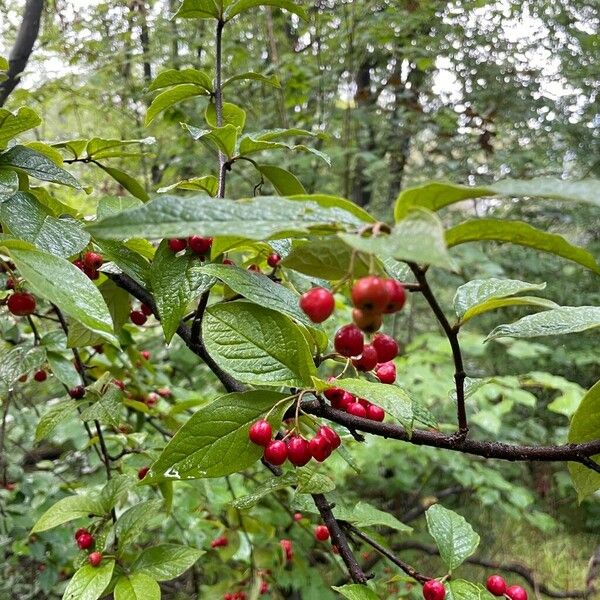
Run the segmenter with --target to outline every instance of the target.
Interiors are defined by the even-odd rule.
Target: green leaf
[[[123,149],[124,147],[133,145],[152,144],[156,141],[154,137],[149,137],[142,139],[131,139],[127,140],[117,139],[107,139],[95,137],[89,140],[85,148],[87,156],[97,160],[105,158],[124,157],[138,157],[142,154],[139,149],[133,153]]]
[[[349,600],[378,600],[379,596],[366,585],[356,584],[349,584],[342,586],[333,586],[331,588]]]
[[[449,600],[493,600],[494,598],[483,585],[474,583],[468,581],[457,579],[453,579],[446,582],[445,585],[447,592],[446,598]]]
[[[292,486],[297,483],[297,477],[295,472],[288,472],[281,476],[275,476],[265,481],[261,482],[257,490],[251,494],[240,497],[231,502],[231,506],[240,510],[248,510],[254,506],[264,497],[278,490]]]
[[[240,130],[243,130],[246,119],[246,113],[243,109],[232,103],[224,102],[222,108],[222,126],[232,125]],[[214,103],[209,103],[205,112],[205,118],[208,125],[214,128],[218,128],[216,109]]]
[[[28,347],[24,345],[20,345],[9,349],[2,349],[0,352],[0,381],[4,387],[9,387],[21,376],[38,369],[46,359],[46,352],[45,348]]]
[[[159,515],[163,504],[162,500],[150,500],[148,501],[139,503],[133,506],[126,511],[119,517],[115,526],[115,532],[120,543],[124,546],[131,544],[141,535],[147,531],[147,526],[151,519]]]
[[[73,364],[72,356],[68,359],[58,352],[49,350],[47,353],[47,360],[54,376],[62,383],[69,388],[75,387],[81,383],[81,380],[79,375]]]
[[[297,144],[269,139],[261,139],[254,134],[246,134],[240,139],[239,150],[239,155],[246,156],[267,150],[286,149],[293,151],[301,151],[313,154],[324,161],[330,166],[331,162],[329,156],[323,152],[309,146],[302,144]]]
[[[263,6],[272,6],[284,9],[298,16],[303,20],[308,21],[308,16],[305,9],[290,0],[236,0],[226,9],[225,19],[229,20],[242,12],[254,7]]]
[[[161,591],[157,581],[145,574],[140,572],[135,572],[128,575],[121,575],[117,580],[114,591],[114,600],[160,600],[161,596]]]
[[[115,564],[115,560],[104,559],[98,567],[93,567],[87,564],[78,570],[70,581],[63,595],[63,600],[96,600],[101,597],[110,583]]]
[[[138,198],[127,196],[108,196],[100,199],[99,203],[98,203],[96,215],[98,219],[102,219],[132,208],[136,208],[142,205],[142,203]]]
[[[194,548],[186,546],[173,544],[163,544],[143,550],[132,567],[135,572],[143,573],[158,581],[167,581],[178,577],[191,567],[205,552]]]
[[[261,174],[272,184],[278,194],[284,196],[288,196],[306,194],[306,191],[297,177],[287,170],[276,166],[271,165],[257,164],[256,167]]]
[[[568,443],[578,444],[597,440],[600,429],[600,380],[586,393],[574,414],[571,421],[568,437]],[[580,503],[586,497],[600,489],[600,474],[579,463],[571,462],[568,466],[574,486],[577,491]],[[598,463],[600,459],[600,454],[590,458]]]
[[[69,151],[75,159],[82,157],[85,150],[89,141],[88,139],[77,139],[75,140],[71,140],[63,141],[52,144],[52,147],[57,148],[63,148]]]
[[[412,532],[412,528],[400,521],[390,513],[380,510],[370,504],[363,502],[359,502],[355,505],[350,507],[341,506],[334,509],[334,516],[338,519],[351,523],[358,527],[363,527],[384,526],[402,533],[408,533]]]
[[[81,191],[81,186],[75,178],[69,173],[55,164],[53,161],[46,156],[30,148],[21,145],[17,145],[0,155],[0,167],[13,167],[18,169],[39,180],[56,183],[72,187]]]
[[[371,382],[361,379],[340,379],[335,382],[335,386],[328,385],[325,387],[339,387],[361,398],[366,398],[371,402],[380,406],[390,415],[399,421],[403,426],[409,430],[412,428],[413,419],[412,400],[406,391],[396,385],[384,384]]]
[[[376,219],[366,211],[351,201],[341,197],[323,194],[303,194],[293,196],[287,199],[302,202],[313,202],[323,208],[332,208],[341,209],[357,218],[354,221],[357,226],[362,226],[366,223],[375,223]]]
[[[150,281],[166,341],[170,342],[177,329],[191,302],[211,287],[215,280],[210,275],[205,273],[197,256],[193,254],[178,256],[171,251],[168,245],[168,241],[164,240],[159,246],[152,264],[150,274]]]
[[[35,434],[35,441],[37,442],[49,436],[58,424],[72,417],[75,413],[77,404],[73,399],[67,399],[51,406],[42,416],[37,423]]]
[[[196,195],[184,198],[167,195],[160,195],[142,206],[104,219],[88,226],[88,230],[96,237],[108,239],[126,239],[134,237],[145,237],[149,239],[187,237],[194,234],[208,236],[237,236],[247,239],[263,240],[275,235],[282,237],[321,231],[331,231],[345,227],[355,227],[364,223],[348,211],[337,207],[326,207],[312,201],[301,201],[277,197],[261,197],[238,201],[222,199],[217,201],[205,195]]]
[[[32,528],[31,533],[45,531],[79,518],[87,518],[89,514],[99,515],[103,515],[104,511],[101,503],[97,500],[84,495],[77,495],[64,498],[60,500],[47,510],[38,520]]]
[[[309,327],[315,326],[299,307],[299,295],[283,285],[276,283],[264,274],[251,272],[233,265],[213,264],[203,266],[202,272],[220,280],[235,292],[243,296],[254,303],[282,313]]]
[[[311,377],[317,373],[308,344],[300,329],[287,317],[280,313],[242,300],[210,306],[205,313],[203,330],[206,348],[211,356],[219,366],[241,382],[268,385],[304,386],[311,382]]]
[[[41,124],[42,120],[36,112],[27,107],[21,107],[16,114],[0,107],[0,149],[6,148],[7,142],[23,132],[34,128]]]
[[[235,125],[227,124],[221,127],[213,127],[209,129],[202,129],[183,123],[181,124],[190,134],[194,140],[202,142],[206,146],[214,151],[222,152],[230,159],[234,156],[239,130]]]
[[[145,119],[145,126],[150,125],[158,115],[174,105],[185,100],[195,97],[209,95],[204,89],[194,84],[181,84],[173,87],[162,92],[156,96],[148,108]]]
[[[148,261],[137,252],[119,242],[108,240],[94,240],[101,250],[106,263],[102,266],[101,271],[106,272],[123,272],[144,285],[149,280],[150,266]],[[109,262],[114,264],[118,269],[109,269]]]
[[[16,172],[11,170],[4,170],[0,169],[0,201],[4,201],[4,197],[9,197],[13,195],[18,190],[19,184],[18,176]]]
[[[435,504],[426,511],[426,520],[429,533],[433,537],[440,552],[440,556],[451,572],[462,564],[464,560],[474,553],[480,541],[479,535],[475,533],[471,526],[463,517],[439,504]]]
[[[137,483],[138,479],[130,474],[113,474],[112,478],[105,484],[100,493],[100,499],[104,512],[107,514],[116,506]]]
[[[218,19],[221,17],[223,6],[222,0],[184,0],[182,5],[174,17],[185,18],[195,18],[206,19],[211,18]]]
[[[542,290],[546,287],[546,283],[536,284],[516,280],[506,279],[490,278],[488,279],[479,279],[473,280],[459,287],[456,292],[453,302],[455,311],[458,317],[461,318],[471,309],[491,299],[503,298],[527,291]]]
[[[222,85],[223,90],[227,86],[236,81],[249,80],[254,80],[276,88],[282,88],[278,79],[275,75],[267,76],[254,72],[245,72],[233,76],[225,80]]]
[[[121,185],[125,189],[131,193],[134,197],[138,198],[144,202],[147,202],[150,198],[143,186],[134,178],[125,172],[115,168],[106,166],[98,163],[98,166]]]
[[[248,437],[248,430],[252,423],[266,414],[284,395],[276,392],[262,390],[228,394],[220,397],[208,405],[199,409],[179,430],[167,445],[144,479],[144,483],[155,483],[164,479],[189,479],[211,477],[220,477],[244,470],[259,460],[262,455],[262,449],[251,442]],[[290,404],[291,400],[279,405],[271,414],[268,421],[275,427],[279,426],[284,412]]]
[[[109,386],[104,394],[99,394],[89,390],[86,396],[86,400],[93,400],[92,404],[82,411],[80,417],[84,422],[91,421],[97,421],[102,424],[109,425],[115,428],[119,425],[122,402],[122,396],[120,390],[114,386]]]
[[[306,466],[296,470],[297,476],[297,492],[307,494],[318,494],[327,493],[333,491],[336,486],[333,480],[329,477],[320,473],[314,468],[310,466]]]
[[[503,221],[492,219],[476,219],[466,221],[446,231],[446,241],[449,248],[468,242],[479,241],[489,241],[506,242],[532,248],[571,260],[595,272],[600,274],[600,266],[596,261],[592,254],[584,249],[571,244],[561,236],[541,231],[523,222],[517,221]]]
[[[504,324],[497,327],[487,336],[486,341],[501,337],[526,338],[553,335],[560,335],[579,332],[600,326],[600,307],[594,306],[585,306],[571,307],[567,306],[548,310],[544,312],[526,316],[511,324]]]
[[[10,254],[21,274],[28,282],[34,293],[57,305],[64,312],[81,323],[86,327],[112,343],[118,343],[113,333],[113,327],[110,314],[101,294],[85,274],[67,260],[35,250],[11,248]]]
[[[381,257],[389,257],[399,260],[404,260],[426,265],[432,265],[452,269],[453,263],[447,251],[442,224],[438,217],[431,213],[420,209],[412,212],[406,217],[395,225],[390,234],[382,234],[375,236],[367,237],[357,234],[340,234],[340,236],[348,245],[357,250]]]
[[[468,310],[460,321],[463,324],[474,317],[489,311],[510,306],[532,306],[544,309],[550,309],[560,307],[554,302],[547,299],[537,297],[521,296],[522,297],[504,298],[498,298],[489,300]]]
[[[0,204],[0,220],[14,236],[32,243],[41,250],[65,258],[78,253],[86,247],[90,239],[89,234],[83,230],[78,222],[70,218],[57,218],[52,215],[50,210],[31,194],[26,192],[18,192]]]
[[[180,70],[172,69],[161,72],[153,81],[148,88],[151,91],[182,84],[193,84],[199,86],[209,93],[212,91],[212,80],[207,74],[198,70],[189,68]]]
[[[218,181],[216,177],[212,176],[206,176],[202,177],[192,178],[177,182],[169,186],[158,188],[157,193],[165,193],[177,189],[195,191],[202,191],[206,192],[213,197],[217,195],[218,187]]]

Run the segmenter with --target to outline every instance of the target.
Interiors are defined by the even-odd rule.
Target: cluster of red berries
[[[103,264],[104,260],[102,255],[91,251],[88,251],[80,258],[73,261],[73,264],[87,275],[92,280],[97,280],[99,277],[99,269]]]
[[[75,533],[75,540],[78,547],[82,550],[87,550],[93,547],[95,540],[91,533],[86,528],[80,528]],[[88,556],[88,562],[93,567],[98,567],[102,560],[102,553],[98,551],[93,551]]]
[[[385,411],[379,406],[374,404],[363,398],[358,398],[352,394],[340,388],[330,388],[324,392],[325,397],[330,400],[332,407],[346,412],[351,415],[375,421],[382,422],[385,417]],[[333,382],[336,378],[330,377],[327,382]]]
[[[15,316],[28,316],[34,313],[36,308],[36,302],[35,298],[32,294],[25,292],[15,292],[7,299],[7,305],[9,312]]]
[[[526,591],[523,587],[516,585],[507,586],[506,582],[502,576],[498,575],[490,575],[486,582],[486,587],[489,592],[495,596],[504,596],[510,600],[527,600],[528,596]]]
[[[194,235],[186,239],[184,238],[175,238],[168,241],[169,247],[173,253],[178,253],[189,247],[193,253],[200,255],[200,256],[203,261],[208,253],[209,255],[213,241],[213,237],[205,237]]]
[[[153,313],[152,309],[148,306],[146,304],[142,303],[139,309],[132,310],[129,315],[130,319],[135,325],[142,326],[145,324],[149,316],[151,316]]]
[[[273,431],[269,421],[262,419],[252,424],[249,430],[249,438],[254,444],[264,447],[263,458],[272,465],[278,466],[289,460],[294,466],[301,467],[305,465],[313,458],[319,462],[322,462],[331,455],[333,451],[340,446],[341,440],[338,434],[328,426],[321,426],[315,436],[309,440],[299,435],[295,435],[283,440],[273,439]]]

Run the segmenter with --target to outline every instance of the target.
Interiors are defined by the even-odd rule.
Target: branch
[[[458,431],[459,437],[466,437],[468,430],[468,422],[466,414],[465,402],[464,381],[466,376],[460,347],[458,339],[458,329],[451,326],[433,293],[427,280],[425,270],[413,263],[408,263],[420,287],[420,290],[435,315],[446,335],[451,347],[455,368],[455,372],[454,376],[457,398],[457,411]]]

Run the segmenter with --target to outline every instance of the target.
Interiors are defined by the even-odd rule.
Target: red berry
[[[47,378],[47,374],[45,370],[41,369],[37,371],[36,371],[33,377],[36,382],[42,382],[46,380]]]
[[[392,362],[387,362],[382,364],[377,365],[375,373],[380,382],[386,384],[393,384],[396,379],[396,365]]]
[[[511,600],[527,600],[528,596],[526,590],[522,587],[518,585],[514,585],[506,588],[505,595]]]
[[[309,444],[310,452],[313,458],[319,462],[322,462],[330,456],[333,450],[332,444],[326,436],[317,435],[310,440]]]
[[[353,364],[357,370],[362,371],[370,371],[377,366],[377,353],[375,349],[372,345],[369,344],[364,346],[361,356],[352,360]]]
[[[287,448],[287,457],[292,464],[297,467],[301,467],[307,464],[310,460],[312,456],[309,443],[307,440],[300,436],[294,436],[288,441]]]
[[[100,276],[99,272],[96,268],[86,265],[85,265],[83,269],[83,271],[88,278],[92,280],[98,280]]]
[[[147,317],[142,311],[138,310],[132,310],[130,313],[130,320],[135,324],[139,326],[141,326],[145,324],[147,320]]]
[[[382,312],[387,306],[390,297],[384,280],[378,277],[370,275],[362,278],[357,281],[352,288],[351,294],[353,305],[361,310],[375,312]]]
[[[93,269],[97,269],[102,266],[103,262],[103,256],[97,253],[93,252],[86,252],[83,257],[83,261],[84,265]]]
[[[84,262],[80,259],[75,259],[72,264],[82,271],[84,270],[85,266]]]
[[[293,517],[294,519],[294,521],[298,522],[303,519],[303,514],[299,512],[296,512]]]
[[[80,399],[84,397],[86,392],[85,387],[81,385],[69,389],[68,393],[71,398],[76,399]]]
[[[14,290],[15,286],[15,282],[13,278],[8,278],[6,282],[6,286],[5,286],[7,290]]]
[[[78,547],[83,550],[88,549],[94,544],[94,539],[92,535],[88,532],[82,532],[76,540]]]
[[[401,310],[405,304],[406,296],[405,288],[399,281],[392,279],[385,279],[385,286],[389,295],[389,300],[383,312],[387,314],[393,313]]]
[[[319,541],[325,541],[329,539],[330,535],[329,531],[327,526],[323,525],[319,525],[315,527],[315,532],[314,530],[315,538]]]
[[[506,593],[507,587],[506,582],[502,576],[498,575],[492,575],[487,578],[486,585],[489,592],[496,596],[502,596]]]
[[[267,446],[270,442],[272,438],[272,428],[269,422],[265,419],[261,419],[252,424],[249,430],[249,437],[250,441],[259,446]]]
[[[247,268],[248,271],[260,273],[261,271],[259,266],[255,264],[250,264]]]
[[[24,374],[18,378],[18,381],[24,383],[27,381],[27,374]]]
[[[166,387],[165,387],[157,389],[157,393],[163,398],[168,398],[172,397],[172,393],[170,389]]]
[[[260,590],[259,590],[261,595],[267,594],[269,591],[269,583],[263,580],[260,585]]]
[[[366,418],[367,414],[367,409],[363,405],[358,402],[355,402],[348,405],[346,410],[348,414],[359,417]]]
[[[337,449],[341,444],[341,440],[339,435],[333,429],[328,426],[321,426],[318,431],[318,436],[322,436],[326,438],[331,444],[333,449]]]
[[[183,250],[187,247],[187,240],[185,239],[180,239],[176,238],[174,239],[170,239],[168,242],[169,248],[170,248],[172,252],[177,253]]]
[[[188,238],[188,243],[191,250],[195,253],[201,255],[205,255],[209,253],[212,246],[213,241],[213,237],[204,237],[195,235]]]
[[[101,562],[103,557],[101,552],[95,551],[97,552],[92,552],[88,557],[89,564],[93,567],[97,567],[99,566]]]
[[[371,404],[367,409],[367,413],[366,417],[371,420],[376,421],[382,422],[385,417],[385,411],[380,407],[376,405]]]
[[[138,470],[138,479],[140,480],[144,479],[144,478],[149,471],[151,469],[147,466],[144,466]]]
[[[336,351],[343,356],[347,357],[358,356],[363,352],[364,344],[364,335],[356,325],[352,324],[347,324],[340,328],[335,335],[334,340],[334,346]]]
[[[358,328],[367,333],[373,333],[382,327],[382,315],[377,312],[364,311],[355,307],[352,312],[353,321]]]
[[[333,403],[332,404],[333,407],[340,410],[346,411],[348,406],[356,401],[355,396],[348,392],[344,392],[344,393],[340,400]]]
[[[36,308],[36,301],[33,295],[25,292],[15,292],[8,298],[7,305],[9,311],[16,316],[27,316],[33,314]]]
[[[267,259],[267,263],[270,267],[275,268],[281,261],[281,257],[278,253],[273,253],[269,255]]]
[[[335,300],[332,293],[324,288],[320,287],[316,287],[304,293],[301,297],[299,303],[300,308],[306,313],[310,320],[316,323],[320,323],[326,320],[333,313],[335,306]]]
[[[227,259],[224,259],[222,264],[227,265],[235,265],[234,261],[230,259],[226,258]]]
[[[345,392],[343,389],[334,387],[328,389],[323,392],[324,395],[331,403],[333,405],[339,402],[342,398]],[[335,381],[335,378],[329,378],[328,383]]]
[[[432,579],[424,583],[423,588],[423,595],[426,600],[444,600],[446,593],[444,585],[440,582],[436,580]]]
[[[281,539],[279,543],[285,555],[285,557],[287,561],[291,561],[293,558],[293,554],[292,541],[288,539]]]
[[[89,534],[89,531],[85,528],[80,528],[75,532],[74,537],[74,539],[77,541],[79,537],[83,534]]]
[[[147,316],[151,316],[153,313],[152,309],[147,305],[143,303],[142,303],[140,308],[142,313]]]
[[[97,344],[99,345],[94,345],[93,348],[98,354],[102,354],[104,353],[104,349],[102,344]]]
[[[287,446],[284,441],[278,440],[271,440],[265,448],[263,456],[266,461],[273,465],[277,466],[282,465],[285,461],[287,457]]]
[[[113,379],[113,384],[122,391],[126,390],[125,389],[125,385],[123,381],[116,379],[114,381]]]
[[[212,548],[225,547],[228,545],[228,538],[224,536],[221,536],[216,538],[211,541],[211,546]]]
[[[394,359],[398,354],[399,348],[397,342],[392,337],[382,333],[378,333],[373,338],[371,343],[377,352],[378,360],[379,363],[385,363]]]
[[[159,395],[154,392],[150,392],[146,397],[144,400],[145,404],[150,407],[156,406],[159,400]]]
[[[140,354],[145,360],[149,360],[151,356],[151,354],[149,351],[145,350],[143,351],[141,351]]]

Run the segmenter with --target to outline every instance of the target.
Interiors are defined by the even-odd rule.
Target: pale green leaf
[[[264,497],[278,490],[292,486],[297,483],[297,477],[295,472],[290,472],[280,476],[275,476],[267,480],[262,482],[255,492],[238,498],[231,502],[232,506],[240,510],[248,510],[254,506]]]
[[[280,167],[272,165],[258,164],[255,166],[259,171],[273,186],[276,192],[283,196],[288,196],[306,194],[306,191],[297,177],[289,171]]]
[[[201,129],[182,122],[182,125],[190,134],[194,140],[199,141],[209,148],[215,151],[224,153],[230,160],[234,155],[239,129],[234,124],[227,124],[221,127],[213,127],[209,129]]]
[[[232,125],[240,130],[243,130],[246,119],[246,113],[243,109],[236,105],[225,101],[222,106],[222,121],[221,126]],[[219,127],[217,120],[216,109],[215,104],[211,102],[207,106],[205,113],[205,118],[208,125],[214,128]]]
[[[90,514],[99,515],[104,515],[104,511],[101,503],[97,500],[85,495],[77,495],[64,498],[58,501],[45,512],[41,516],[32,528],[31,533],[45,531],[79,518],[87,518]]]
[[[209,93],[212,91],[212,80],[207,74],[198,70],[189,68],[190,69],[169,69],[158,74],[149,87],[149,91],[153,91],[164,88],[184,84],[193,84],[199,86]]]
[[[252,8],[260,6],[271,6],[284,9],[298,16],[308,22],[308,15],[303,7],[290,0],[236,0],[227,8],[225,16],[226,20],[230,20],[237,15]]]
[[[149,195],[141,184],[134,178],[122,170],[99,164],[97,165],[135,197],[145,202],[149,200]]]
[[[144,573],[139,572],[135,572],[127,575],[121,575],[117,580],[114,591],[114,600],[160,600],[161,596],[161,590],[156,580]]]
[[[510,306],[530,306],[545,309],[550,309],[560,307],[556,303],[550,300],[537,297],[522,296],[518,297],[498,298],[490,299],[467,310],[459,322],[463,324],[474,317],[487,312]]]
[[[173,87],[162,92],[156,96],[148,108],[145,119],[145,126],[150,125],[157,116],[172,106],[178,103],[191,98],[199,96],[206,96],[208,92],[202,88],[194,84],[181,84]]]
[[[65,600],[96,600],[101,597],[110,583],[115,564],[115,560],[105,558],[97,568],[87,564],[82,567],[74,574],[67,587],[62,598]]]
[[[67,399],[51,406],[41,417],[37,424],[35,432],[35,441],[39,441],[48,437],[57,426],[62,422],[72,417],[75,413],[77,404],[73,399]]]
[[[349,600],[379,600],[379,596],[366,585],[356,584],[349,584],[342,586],[332,586],[332,589],[339,593],[341,595]]]
[[[222,0],[184,0],[181,6],[175,16],[181,18],[219,19],[222,14],[223,5]]]
[[[254,80],[276,88],[280,88],[281,86],[278,79],[275,75],[267,76],[254,72],[245,72],[233,76],[225,80],[222,85],[223,90],[227,86],[236,81],[250,80]]]
[[[163,544],[143,550],[134,563],[133,570],[147,575],[158,581],[167,581],[175,578],[181,575],[195,563],[205,552],[194,548],[186,546],[173,544]]]
[[[163,500],[150,500],[136,504],[119,516],[115,526],[115,532],[120,543],[125,546],[136,541],[138,537],[147,531],[149,522],[154,518],[160,515],[161,508],[163,505]]]
[[[452,579],[445,583],[447,594],[446,596],[447,600],[493,600],[494,596],[488,592],[486,588],[482,585],[467,581],[458,579]]]
[[[6,148],[7,142],[21,133],[34,128],[41,124],[42,120],[36,112],[27,107],[20,107],[16,114],[0,107],[0,149]]]
[[[168,186],[157,189],[157,193],[165,193],[177,189],[193,191],[202,191],[206,192],[213,197],[217,195],[218,187],[218,181],[216,177],[212,176],[206,176],[202,177],[192,178],[180,181]]]

